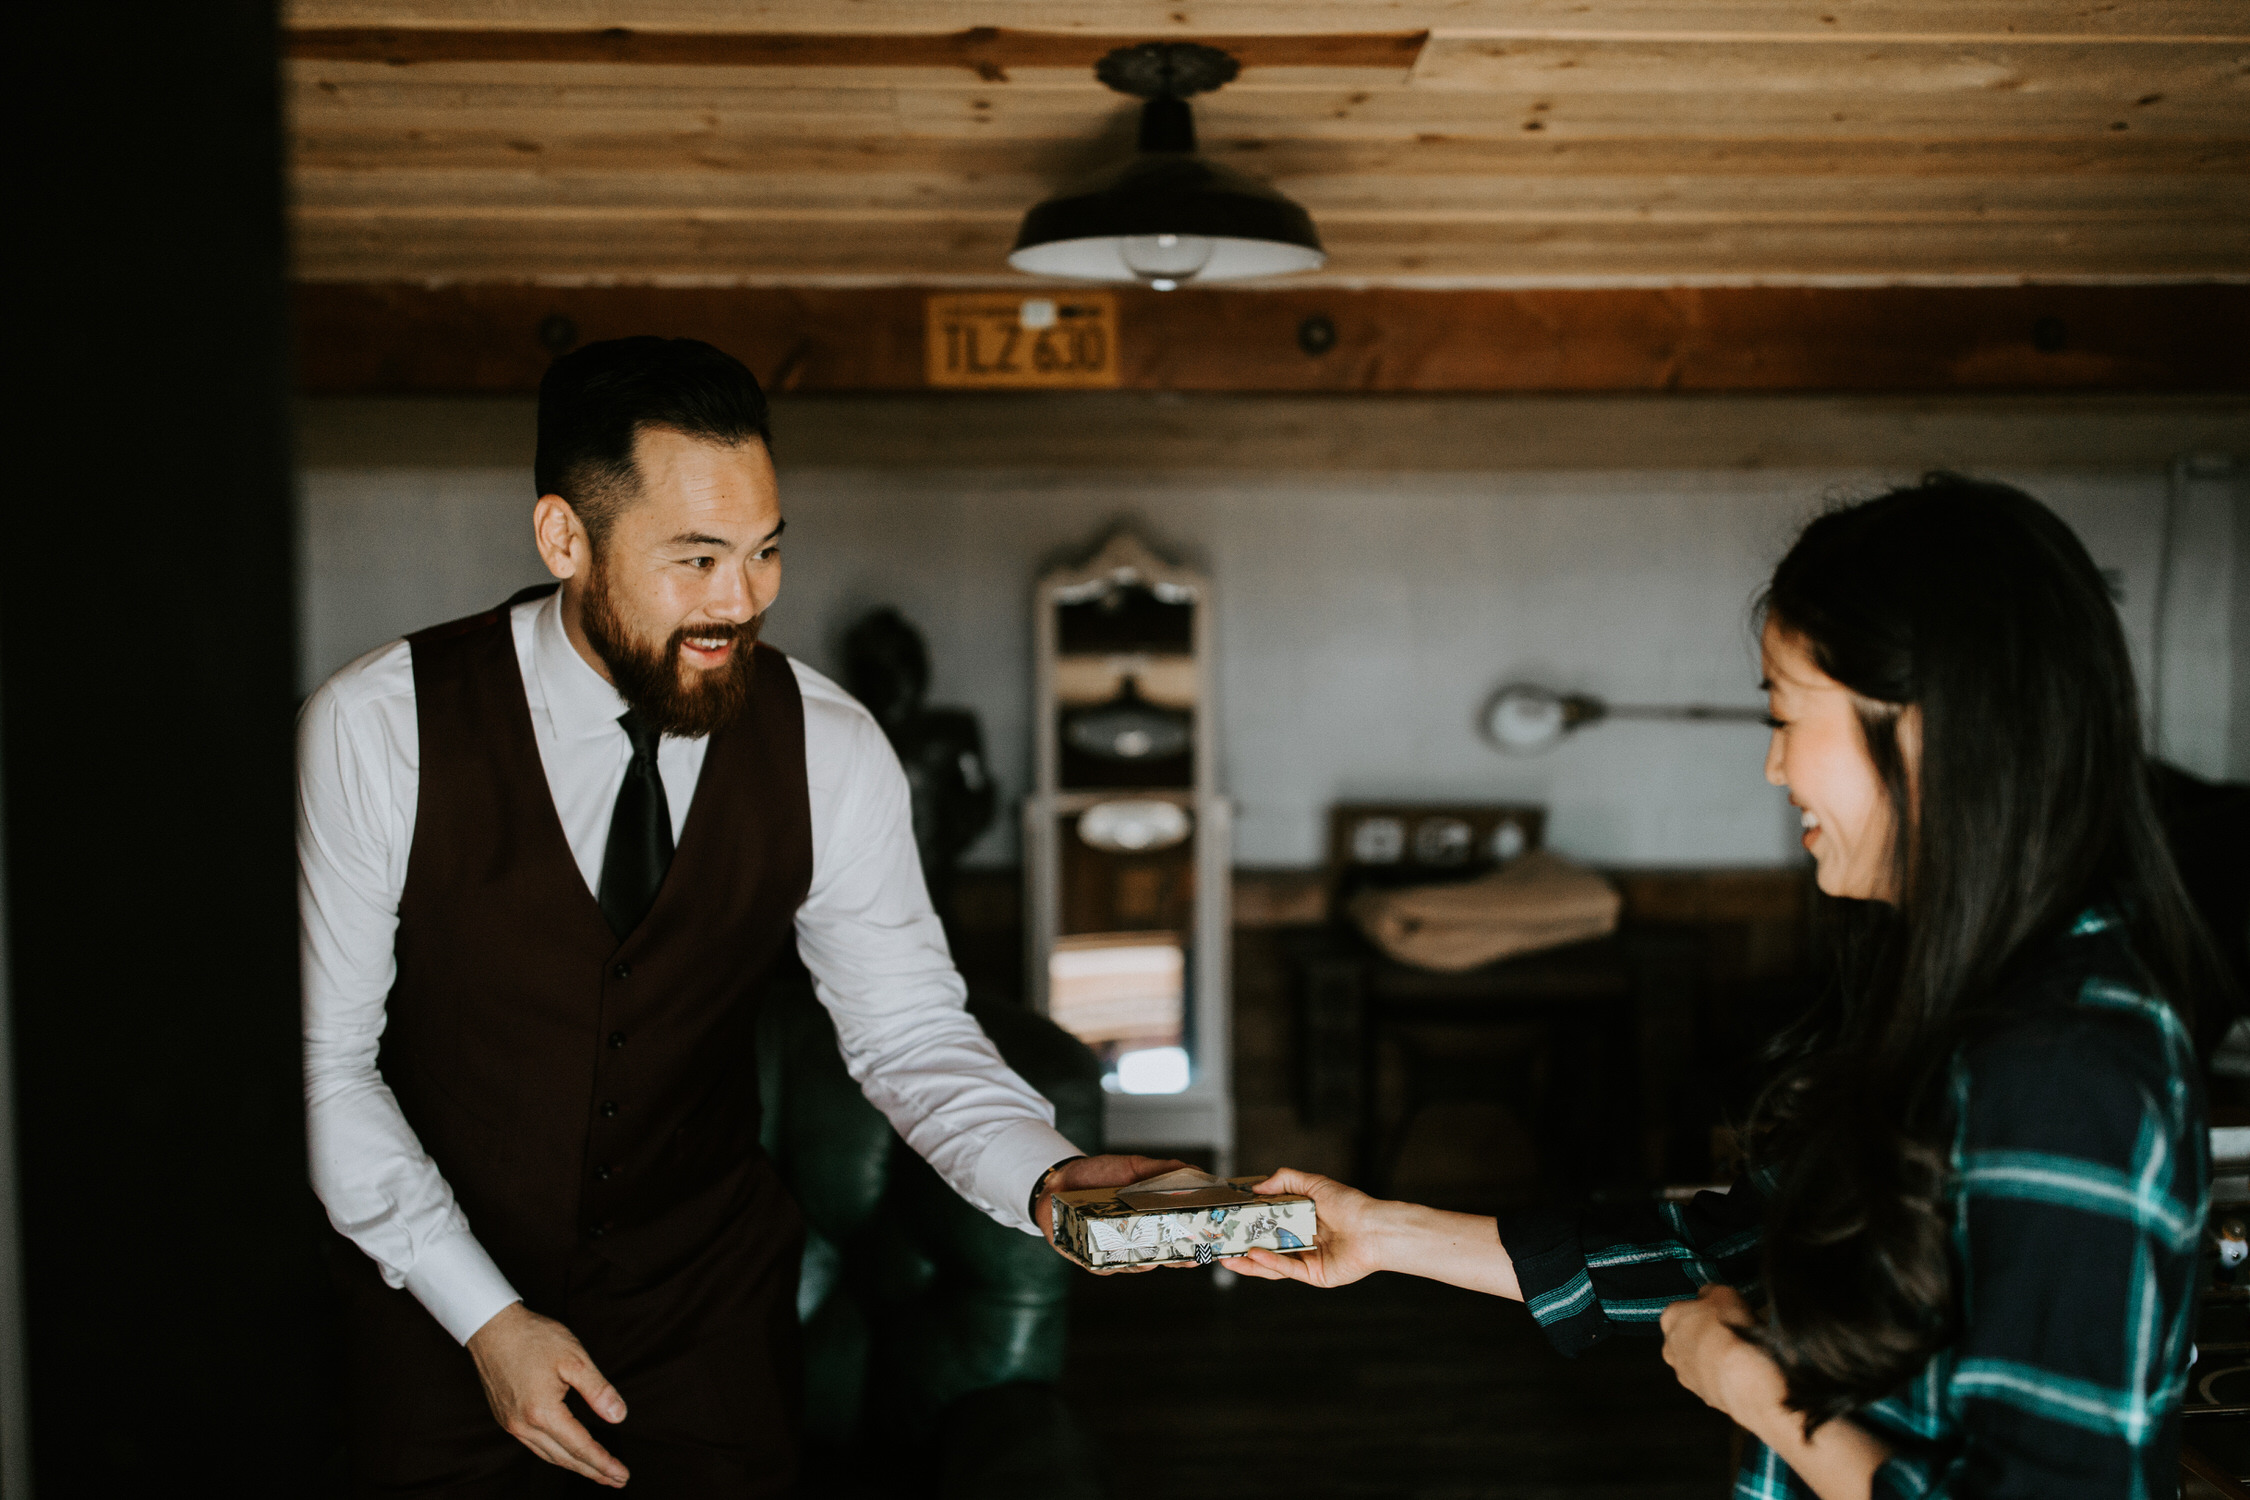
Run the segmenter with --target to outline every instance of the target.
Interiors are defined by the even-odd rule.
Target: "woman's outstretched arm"
[[[1320,1239],[1315,1249],[1288,1255],[1260,1249],[1224,1263],[1243,1274],[1274,1280],[1290,1279],[1321,1287],[1340,1287],[1381,1269],[1415,1275],[1514,1300],[1523,1300],[1515,1268],[1501,1241],[1495,1218],[1443,1211],[1409,1203],[1380,1200],[1327,1177],[1284,1168],[1257,1188],[1260,1193],[1302,1193],[1315,1199]]]

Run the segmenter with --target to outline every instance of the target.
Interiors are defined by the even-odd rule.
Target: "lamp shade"
[[[1035,274],[1118,281],[1227,280],[1314,270],[1326,260],[1310,216],[1299,205],[1252,179],[1191,154],[1146,153],[1108,169],[1036,205],[1026,215],[1008,263],[1016,269]],[[1164,238],[1210,240],[1208,259],[1177,278],[1137,269],[1126,260],[1131,240]],[[1143,252],[1134,258],[1146,261],[1160,258]]]
[[[1116,281],[1142,281],[1165,291],[1187,280],[1228,280],[1316,270],[1326,256],[1307,211],[1272,188],[1196,154],[1189,105],[1178,97],[1157,97],[1145,102],[1137,154],[1039,203],[1026,214],[1008,264],[1032,274]]]

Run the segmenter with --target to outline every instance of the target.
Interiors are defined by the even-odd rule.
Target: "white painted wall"
[[[1539,759],[1507,759],[1475,734],[1476,711],[1497,685],[1525,678],[1626,703],[1759,702],[1747,603],[1798,524],[1828,496],[1861,493],[1904,476],[1824,471],[1503,474],[948,472],[826,469],[784,471],[787,577],[766,638],[834,674],[841,632],[868,607],[894,603],[928,635],[935,667],[934,699],[977,709],[1004,789],[1012,798],[1027,782],[1030,588],[1044,565],[1090,548],[1116,520],[1138,521],[1155,544],[1211,572],[1219,589],[1224,786],[1239,801],[1237,863],[1304,866],[1319,862],[1325,805],[1341,797],[1519,798],[1549,804],[1553,845],[1578,857],[1616,864],[1764,864],[1794,856],[1795,834],[1781,797],[1760,778],[1764,733],[1756,727],[1614,723],[1595,727]],[[529,544],[530,476],[522,469],[315,469],[304,475],[304,678],[307,688],[343,662],[410,629],[473,611],[544,575]],[[2124,621],[2146,671],[2167,500],[2165,473],[2003,474],[2054,505],[2125,582]],[[2225,760],[2228,705],[2180,720],[2217,747],[2189,747]],[[1013,817],[1003,816],[970,858],[980,864],[1014,860]],[[2209,676],[2208,643],[2230,633],[2197,617],[2200,682]],[[2228,651],[2219,659],[2221,692],[2234,678]]]
[[[2230,620],[2231,698],[2229,721],[2229,780],[2250,781],[2250,483],[2237,482],[2233,502],[2234,515],[2233,572],[2228,607]]]
[[[2159,585],[2161,651],[2150,687],[2157,701],[2153,741],[2160,756],[2206,779],[2228,779],[2244,748],[2230,732],[2244,710],[2235,701],[2239,676],[2234,656],[2241,622],[2236,618],[2250,561],[2236,546],[2237,511],[2246,501],[2241,475],[2230,457],[2215,455],[2208,458],[2184,457],[2172,466],[2164,533],[2164,562]]]

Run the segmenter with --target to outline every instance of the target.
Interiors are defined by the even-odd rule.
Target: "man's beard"
[[[740,624],[705,623],[677,628],[660,648],[631,638],[608,587],[607,570],[597,559],[589,583],[580,622],[590,644],[607,667],[616,690],[654,728],[664,735],[692,738],[708,735],[735,719],[747,703],[753,669],[754,647],[762,625],[762,614]],[[683,643],[692,636],[700,640],[729,639],[735,644],[724,667],[684,674],[681,657]]]

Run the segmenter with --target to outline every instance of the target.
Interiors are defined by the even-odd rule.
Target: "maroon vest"
[[[472,1231],[532,1307],[556,1316],[588,1281],[653,1288],[718,1245],[764,1236],[740,1222],[755,1202],[772,1203],[773,1171],[761,1152],[752,1023],[765,976],[810,885],[812,858],[801,697],[788,661],[771,647],[755,647],[751,701],[739,720],[712,736],[676,853],[653,908],[622,942],[611,932],[567,845],[539,756],[506,607],[410,636],[419,728],[420,789],[379,1068],[464,1210]]]

